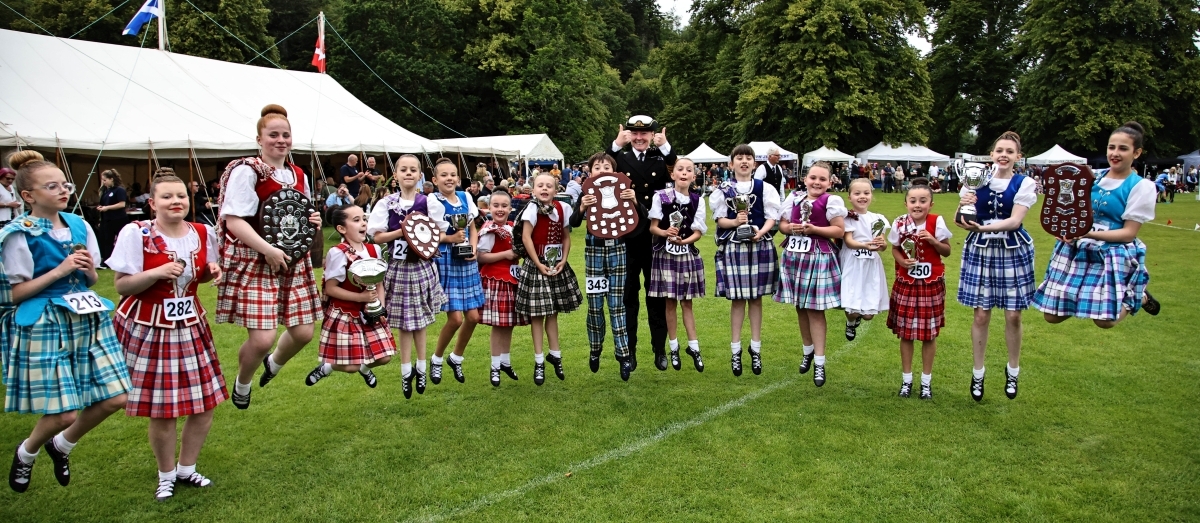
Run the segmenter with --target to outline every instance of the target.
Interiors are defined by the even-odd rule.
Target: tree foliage
[[[88,24],[112,10],[116,3],[109,0],[26,0],[13,6],[32,21],[59,37],[69,37],[84,29]],[[111,15],[89,27],[76,38],[106,43],[136,44],[141,41],[129,37],[121,38],[121,32],[125,23],[141,6],[127,7],[118,11],[130,14],[123,20],[118,16]],[[11,26],[14,30],[43,34],[34,24],[19,17],[13,17]],[[5,14],[11,14],[8,10],[4,9]]]
[[[327,4],[321,0],[263,0],[265,5],[270,12],[267,28],[268,33],[276,38],[279,55],[278,63],[291,70],[306,71],[312,70],[311,61],[318,33],[318,24],[314,21],[310,23]]]
[[[256,56],[257,52],[271,48],[276,39],[267,33],[267,22],[270,12],[265,8],[262,0],[190,0],[192,6],[185,0],[167,0],[167,26],[169,42],[172,51],[202,57],[234,62],[245,62]],[[264,58],[277,62],[279,58],[278,49],[272,49],[250,63],[272,67]],[[220,27],[213,27],[217,24],[228,29],[228,33]],[[245,44],[253,47],[256,51],[247,48]]]
[[[924,5],[918,0],[765,0],[757,5],[741,31],[744,42],[742,53],[742,84],[737,104],[737,126],[741,136],[775,140],[785,147],[810,148],[821,145],[862,150],[881,140],[890,143],[906,142],[925,143],[931,120],[932,98],[928,74],[915,49],[906,42],[905,33],[923,30]]]
[[[1195,38],[1200,30],[1200,17],[1195,0],[1140,0],[1134,3],[1112,0],[1032,0],[1026,9],[1024,29],[1018,38],[1022,58],[1029,63],[1029,70],[1018,80],[1019,129],[1036,151],[1058,143],[1081,154],[1104,150],[1110,131],[1128,119],[1137,120],[1147,128],[1147,148],[1151,153],[1178,154],[1192,149],[1200,135],[1200,69]]]
[[[929,143],[931,148],[948,154],[965,150],[983,154],[997,136],[1015,125],[1017,117],[1016,98],[1016,81],[1020,71],[1015,55],[1015,35],[1021,24],[1021,0],[947,0],[931,14],[937,26],[932,36],[933,49],[927,60],[933,96],[932,124]],[[973,143],[962,143],[972,128],[977,128]]]

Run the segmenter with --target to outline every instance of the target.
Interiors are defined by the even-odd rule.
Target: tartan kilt
[[[129,392],[131,384],[123,352],[114,332],[110,315],[106,311],[80,316],[62,307],[49,304],[35,324],[26,328],[15,324],[9,326],[13,337],[6,353],[4,384],[6,389],[5,411],[47,415],[79,410],[91,405]]]
[[[893,284],[887,321],[887,326],[902,340],[932,341],[938,336],[941,327],[945,326],[945,279],[940,277],[937,281],[908,283],[898,277]]]
[[[1134,315],[1141,309],[1141,301],[1150,277],[1145,265],[1146,246],[1136,238],[1133,242],[1122,244],[1089,245],[1077,247],[1057,241],[1044,278],[1034,295],[1033,305],[1043,312],[1059,316],[1072,316],[1101,320],[1114,320],[1119,317],[1122,308],[1128,308]]]
[[[396,354],[396,344],[388,325],[382,321],[370,326],[363,324],[358,316],[349,314],[336,307],[327,307],[326,317],[323,323],[319,343],[319,362],[335,365],[369,364],[381,358]]]
[[[442,311],[464,311],[481,308],[484,303],[484,296],[478,262],[461,260],[450,256],[448,252],[443,252],[437,259],[440,285],[448,300],[442,307]]]
[[[979,247],[972,240],[964,243],[957,299],[963,306],[984,309],[1023,310],[1030,307],[1035,289],[1034,264],[1034,245],[1019,242],[1016,248],[1005,248],[1003,239],[989,239],[986,247]]]
[[[814,244],[813,252],[801,253],[784,251],[780,265],[780,280],[778,292],[774,296],[774,300],[780,303],[791,304],[800,309],[825,310],[841,307],[841,271],[837,253],[821,253]]]
[[[221,244],[221,261],[222,276],[218,288],[218,297],[216,322],[221,323],[232,323],[248,329],[276,330],[279,325],[287,327],[312,324],[322,319],[322,310],[309,255],[304,257],[282,275],[272,274],[263,257],[256,251],[238,240],[226,238]]]
[[[651,277],[647,289],[647,296],[654,297],[660,297],[677,300],[690,300],[703,297],[706,289],[705,274],[703,260],[701,256],[689,249],[688,253],[679,255],[668,254],[664,248],[653,253],[651,265]]]
[[[113,320],[116,337],[125,348],[125,358],[132,384],[125,410],[127,416],[171,419],[210,411],[229,397],[216,351],[208,321],[201,321],[191,326],[184,326],[182,321],[176,322],[179,327],[172,329],[153,327],[137,323],[131,318],[117,315]]]
[[[716,283],[716,296],[725,297],[730,300],[750,300],[775,293],[778,280],[778,264],[774,245],[769,237],[757,242],[727,242],[719,245],[715,255]]]
[[[408,333],[423,329],[436,322],[436,315],[448,300],[439,283],[438,272],[432,260],[407,261],[403,260],[391,260],[384,284],[388,326]]]
[[[515,327],[529,325],[531,319],[517,313],[516,308],[518,284],[498,279],[483,277],[482,282],[485,299],[485,303],[481,312],[481,323],[493,327]]]
[[[517,291],[516,302],[516,312],[530,318],[571,312],[579,308],[583,301],[582,295],[576,276],[569,263],[564,264],[563,270],[552,276],[544,276],[532,262],[527,261],[522,264],[523,271]]]

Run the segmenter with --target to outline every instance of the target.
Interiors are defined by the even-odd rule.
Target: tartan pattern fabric
[[[382,321],[370,326],[364,324],[358,315],[351,315],[334,306],[326,310],[326,317],[323,323],[319,343],[319,362],[337,365],[347,365],[371,363],[381,358],[396,354],[396,344],[387,323]]]
[[[919,280],[913,283],[907,283],[900,279],[894,281],[889,307],[887,326],[902,340],[930,341],[936,339],[945,322],[945,281],[943,277],[933,281]]]
[[[530,323],[529,318],[518,314],[516,310],[516,300],[518,284],[511,283],[506,281],[493,278],[482,278],[482,284],[485,297],[485,302],[481,312],[481,323],[493,327],[511,327],[524,326]]]
[[[814,242],[811,252],[801,253],[784,251],[781,262],[779,291],[774,295],[775,302],[791,304],[800,309],[825,310],[841,307],[841,273],[840,264],[837,253],[823,253],[818,251]]]
[[[576,276],[569,263],[565,263],[561,272],[551,276],[544,276],[532,262],[526,261],[522,266],[522,271],[517,293],[517,312],[529,318],[572,312],[582,304],[583,300]],[[543,258],[542,263],[547,264]]]
[[[651,266],[651,277],[647,289],[647,295],[653,297],[659,297],[677,300],[690,300],[700,298],[704,296],[706,288],[703,259],[695,250],[694,244],[687,254],[675,255],[669,254],[663,249],[653,252]]]
[[[750,300],[775,293],[778,280],[778,265],[774,243],[765,236],[761,242],[727,242],[718,246],[715,256],[716,280],[716,296],[725,297],[730,300]]]
[[[458,259],[450,256],[448,252],[442,252],[437,261],[440,285],[448,300],[442,307],[442,311],[463,311],[481,308],[484,303],[484,298],[478,262]]]
[[[47,305],[42,315],[34,325],[27,327],[9,325],[13,338],[4,363],[5,412],[55,414],[82,409],[93,404],[129,392],[131,385],[123,353],[114,332],[110,316],[106,313],[96,313],[80,316],[56,305]]]
[[[274,330],[281,325],[287,327],[312,324],[322,319],[321,301],[317,290],[310,257],[306,256],[281,275],[273,274],[262,256],[255,250],[235,239],[227,238],[221,242],[221,261],[222,277],[218,286],[217,323],[232,323],[248,329],[261,329]]]
[[[447,302],[447,298],[440,285],[437,268],[432,260],[419,260],[413,261],[391,260],[384,284],[384,299],[389,327],[410,333],[423,329],[436,322],[436,315]]]
[[[586,321],[588,341],[592,351],[602,351],[606,332],[604,308],[606,301],[609,313],[609,324],[613,332],[614,354],[619,360],[629,356],[629,336],[626,315],[627,311],[624,301],[625,285],[627,278],[627,248],[625,244],[618,242],[614,245],[585,245],[585,276],[589,278],[598,277],[607,277],[609,285],[607,293],[587,294],[588,309]]]
[[[117,315],[113,321],[116,337],[125,348],[125,359],[132,384],[125,409],[127,416],[171,419],[200,413],[211,410],[228,398],[225,381],[217,356],[211,330],[206,320],[188,327],[177,321],[177,328],[160,328],[137,323],[134,317]]]
[[[964,243],[957,299],[963,305],[974,308],[1012,310],[1024,310],[1030,306],[1035,290],[1034,263],[1034,246],[1020,241],[1015,248],[1005,248],[1005,239],[988,239],[985,247],[981,247],[970,241]]]
[[[1131,243],[1076,246],[1057,241],[1046,272],[1046,276],[1034,295],[1033,305],[1043,312],[1059,316],[1071,316],[1102,320],[1114,320],[1118,318],[1122,308],[1128,308],[1133,315],[1141,309],[1141,301],[1150,277],[1145,265],[1146,246],[1140,240],[1136,239]]]

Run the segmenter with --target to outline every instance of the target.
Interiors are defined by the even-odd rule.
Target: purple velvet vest
[[[809,218],[809,223],[819,227],[828,227],[830,223],[827,217],[827,202],[830,195],[826,192],[812,202],[812,212]],[[822,253],[833,253],[834,251],[832,243],[830,239],[819,235],[812,235],[813,242]],[[789,222],[794,224],[801,222],[801,204],[807,199],[805,197],[796,202],[793,206]]]

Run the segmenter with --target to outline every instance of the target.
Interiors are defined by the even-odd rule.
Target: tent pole
[[[189,182],[188,189],[191,190],[191,185],[195,180],[195,175],[193,165],[193,158],[190,137],[189,139],[188,159],[189,169]],[[190,207],[193,221],[197,221],[196,218],[197,214],[196,207],[196,201],[197,191],[192,191],[190,199]]]

